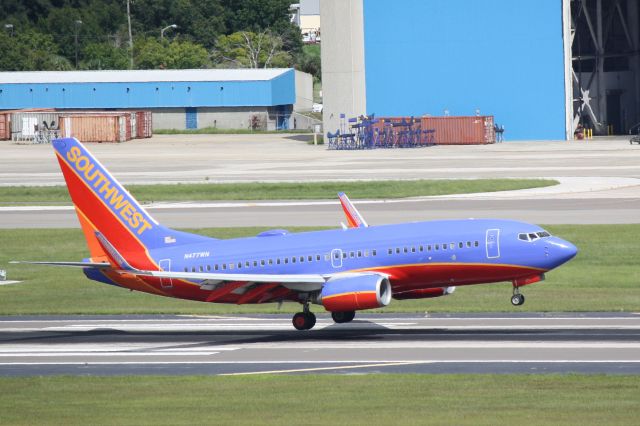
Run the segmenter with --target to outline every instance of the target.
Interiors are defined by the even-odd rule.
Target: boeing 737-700
[[[459,286],[508,281],[513,284],[512,305],[525,303],[519,288],[544,279],[544,274],[573,258],[578,251],[574,245],[550,234],[538,226],[513,220],[452,220],[369,226],[345,194],[338,194],[348,223],[335,230],[293,233],[278,229],[261,233],[255,237],[221,240],[170,229],[159,224],[80,142],[73,138],[53,140],[54,148],[89,249],[90,257],[80,262],[25,262],[81,268],[89,279],[124,288],[164,296],[210,303],[251,304],[290,301],[302,304],[302,311],[293,315],[293,326],[299,330],[309,330],[316,324],[316,317],[310,310],[310,304],[322,305],[337,324],[354,320],[356,311],[385,307],[393,300],[431,298],[449,295]]]

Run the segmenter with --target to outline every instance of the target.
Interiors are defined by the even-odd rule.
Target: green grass
[[[517,425],[525,424],[548,425],[637,425],[640,417],[640,381],[637,376],[521,375],[334,375],[305,376],[203,377],[199,376],[159,377],[58,377],[0,378],[0,424],[21,425],[47,424],[62,425],[116,424],[147,425],[192,425],[196,424],[273,425],[303,424],[308,425],[352,424],[357,425]]]
[[[220,183],[186,184],[130,185],[126,187],[140,202],[165,201],[261,200],[314,199],[335,199],[339,191],[344,191],[353,199],[383,199],[500,191],[544,187],[558,184],[556,180],[540,179],[483,179],[479,180],[426,180],[404,181],[363,181],[331,182],[287,183]],[[15,186],[13,187],[0,187],[0,205],[37,204],[71,204],[66,186]]]
[[[523,288],[528,300],[522,307],[513,307],[510,303],[511,287],[509,283],[460,287],[452,296],[422,300],[394,301],[382,312],[511,312],[534,311],[544,312],[567,311],[640,311],[640,269],[638,265],[638,241],[640,237],[640,225],[564,225],[547,227],[551,232],[576,244],[581,249],[577,257],[565,265],[547,274],[547,281]],[[152,313],[200,314],[296,312],[299,308],[297,304],[284,304],[280,311],[275,304],[239,306],[201,303],[161,297],[127,290],[90,281],[77,269],[8,264],[8,260],[78,260],[88,255],[81,230],[0,230],[0,269],[7,269],[9,279],[25,281],[21,284],[0,286],[0,315],[37,314],[111,314]],[[230,229],[204,229],[195,231],[220,238],[254,235],[265,228],[234,228]],[[322,307],[314,307],[317,312],[323,312]]]
[[[307,130],[297,129],[293,130],[289,129],[285,129],[272,131],[262,130],[240,129],[223,129],[215,127],[203,127],[205,128],[191,129],[159,129],[153,130],[154,134],[166,135],[185,134],[285,134],[290,133],[294,134],[305,133],[311,132]]]

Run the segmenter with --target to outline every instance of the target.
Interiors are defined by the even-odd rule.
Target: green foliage
[[[84,48],[82,54],[83,59],[80,64],[80,69],[91,70],[114,69],[127,69],[129,66],[129,58],[126,49],[120,48],[111,43],[89,43]]]
[[[69,61],[58,54],[58,47],[55,43],[52,36],[43,34],[29,30],[30,31],[19,33],[15,33],[12,38],[9,33],[4,32],[0,33],[0,70],[9,71],[20,71],[61,70],[67,70],[71,69],[71,65]]]
[[[296,59],[296,68],[301,71],[308,73],[314,76],[314,80],[317,81],[321,80],[321,56],[320,45],[308,45],[303,47],[301,52]]]
[[[161,41],[154,37],[138,38],[134,45],[134,62],[139,69],[184,69],[205,68],[211,65],[207,50],[203,47],[190,41],[183,41],[175,39],[170,43],[166,40]]]
[[[208,52],[215,48],[219,37],[242,31],[258,34],[268,31],[271,43],[278,46],[270,58],[260,55],[261,65],[284,67],[293,64],[292,57],[300,53],[302,45],[300,31],[289,22],[289,0],[136,0],[131,2],[132,25],[135,42],[136,67],[144,69],[161,68],[199,68],[211,66]],[[10,31],[0,26],[0,71],[27,70],[62,70],[74,68],[77,50],[80,69],[116,69],[129,68],[129,58],[126,4],[125,0],[38,0],[34,1],[2,0],[0,4],[0,22],[13,24],[14,39],[10,39]],[[159,40],[161,29],[174,24],[179,27],[167,31],[165,36],[166,45]],[[239,62],[237,66],[250,66]]]

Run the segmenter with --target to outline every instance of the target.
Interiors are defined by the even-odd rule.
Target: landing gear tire
[[[514,294],[511,299],[511,301],[512,305],[516,306],[520,306],[524,304],[525,300],[525,299],[524,295],[517,293],[519,294]]]
[[[314,327],[316,323],[316,317],[313,313],[309,312],[299,312],[294,315],[292,321],[293,326],[298,330],[308,330]]]
[[[331,315],[335,323],[346,323],[350,322],[354,319],[355,315],[355,311],[347,311],[345,312],[332,312]]]

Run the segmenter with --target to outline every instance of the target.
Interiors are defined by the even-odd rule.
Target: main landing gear
[[[308,330],[314,327],[316,323],[316,317],[309,309],[309,303],[308,301],[303,304],[303,312],[296,313],[293,317],[292,322],[294,327],[298,330]]]
[[[523,294],[521,294],[518,287],[514,287],[513,290],[513,294],[511,298],[511,301],[512,305],[516,306],[520,306],[524,304],[525,300],[525,298]]]
[[[331,315],[335,323],[346,323],[350,322],[354,319],[355,315],[355,311],[347,311],[345,312],[332,312]]]

